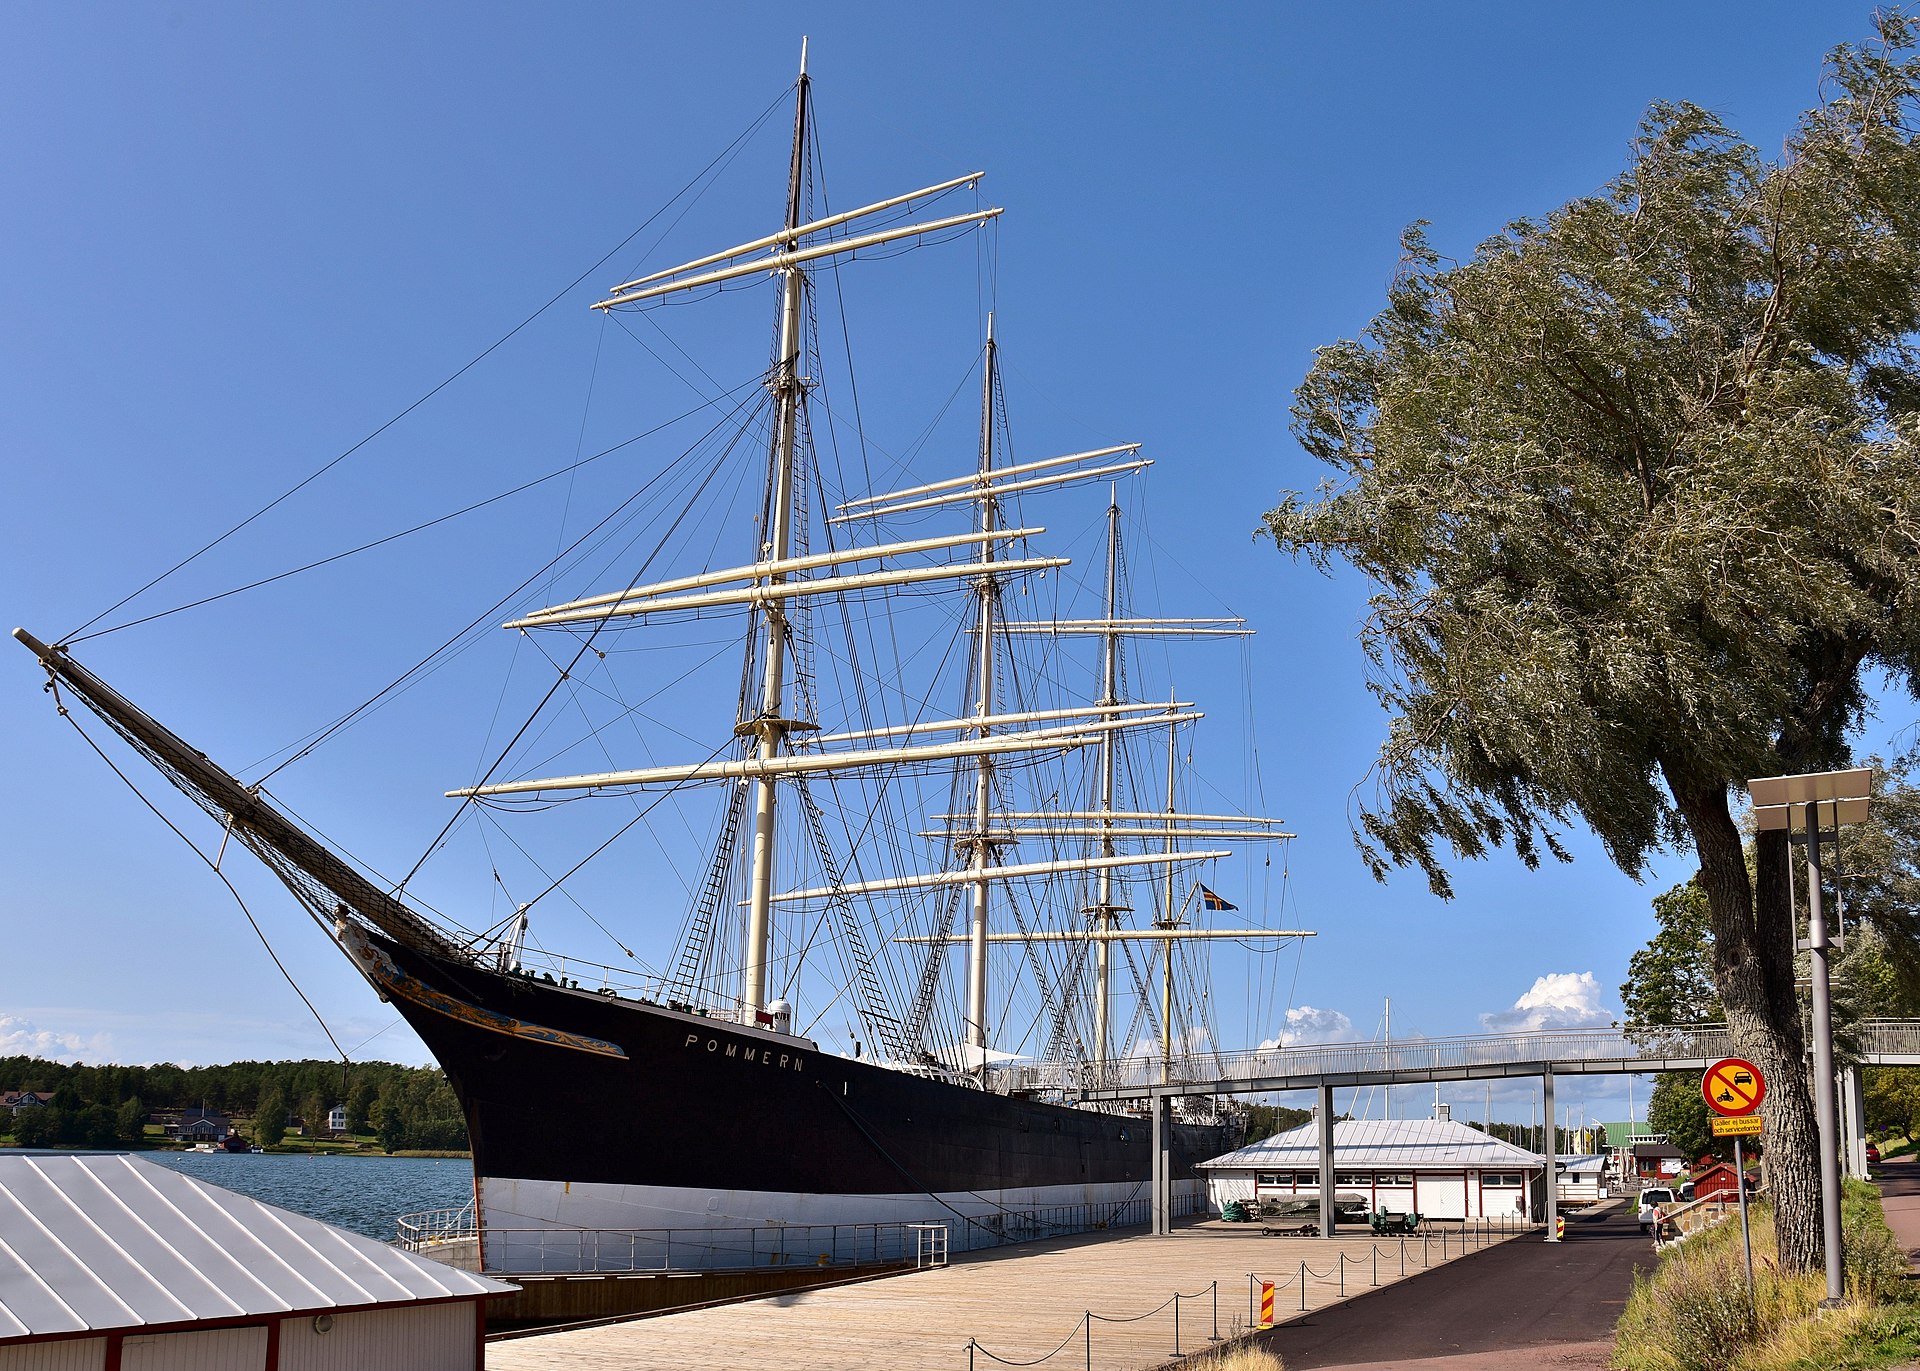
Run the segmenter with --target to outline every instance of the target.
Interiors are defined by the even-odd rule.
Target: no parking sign
[[[1765,1096],[1765,1079],[1759,1069],[1747,1060],[1727,1057],[1715,1063],[1702,1076],[1702,1093],[1708,1107],[1716,1113],[1728,1117],[1750,1115],[1759,1108]]]

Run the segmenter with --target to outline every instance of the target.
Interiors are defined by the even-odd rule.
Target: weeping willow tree
[[[1832,53],[1816,107],[1801,117],[1778,160],[1762,156],[1709,112],[1681,102],[1651,108],[1624,170],[1599,193],[1511,226],[1460,264],[1441,259],[1415,225],[1385,307],[1360,338],[1325,347],[1295,396],[1294,434],[1336,473],[1309,497],[1292,492],[1264,520],[1279,548],[1322,567],[1348,562],[1376,586],[1361,634],[1389,726],[1355,838],[1375,875],[1413,865],[1446,897],[1448,863],[1507,845],[1532,866],[1584,824],[1621,869],[1637,876],[1657,849],[1694,850],[1713,931],[1715,985],[1737,1042],[1771,1077],[1765,1122],[1780,1252],[1792,1268],[1815,1270],[1822,1261],[1816,1133],[1795,985],[1786,838],[1763,833],[1750,873],[1735,812],[1747,778],[1843,766],[1877,680],[1911,693],[1920,656],[1920,144],[1920,63],[1915,22],[1895,13],[1880,19],[1877,39]]]

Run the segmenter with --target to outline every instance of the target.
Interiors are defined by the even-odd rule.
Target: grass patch
[[[1182,1365],[1194,1371],[1285,1371],[1281,1357],[1257,1347],[1242,1346],[1217,1354],[1206,1354],[1185,1360]]]
[[[1842,1212],[1848,1305],[1840,1310],[1820,1310],[1825,1285],[1824,1274],[1790,1275],[1779,1271],[1769,1205],[1753,1206],[1755,1297],[1748,1306],[1738,1224],[1733,1221],[1669,1250],[1651,1276],[1638,1276],[1617,1330],[1612,1364],[1623,1371],[1798,1371],[1815,1368],[1878,1368],[1909,1360],[1920,1350],[1920,1302],[1909,1287],[1907,1260],[1884,1221],[1877,1190],[1863,1183],[1848,1181],[1843,1196]]]

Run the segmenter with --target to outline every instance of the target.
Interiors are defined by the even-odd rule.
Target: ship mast
[[[1161,1000],[1161,1079],[1164,1084],[1172,1080],[1173,1034],[1173,972],[1174,938],[1171,931],[1178,928],[1181,922],[1175,910],[1173,870],[1169,867],[1166,873],[1162,907],[1163,917],[1155,926],[1170,932],[1163,946]],[[1164,850],[1171,853],[1175,848],[1178,810],[1175,793],[1177,758],[1177,726],[1170,723],[1167,730],[1166,785],[1168,819]],[[1170,696],[1168,714],[1176,713],[1175,700]]]
[[[1109,499],[1104,599],[1105,617],[1111,629],[1103,635],[1102,688],[1098,703],[1108,707],[1118,705],[1117,682],[1120,645],[1118,589],[1119,509],[1116,490]],[[1112,942],[1103,938],[1095,943],[1096,973],[1094,1079],[1104,1084],[1110,1053],[1111,960]],[[1098,810],[1102,815],[1099,849],[1103,858],[1116,855],[1112,817],[1115,801],[1116,739],[1110,734],[1102,738],[1100,757],[1100,792]],[[1088,911],[1091,928],[1100,933],[1112,933],[1122,908],[1114,903],[1111,867],[1099,869],[1096,901]]]
[[[984,752],[975,760],[975,800],[971,866],[976,878],[971,886],[971,915],[969,927],[967,1041],[979,1050],[979,1066],[984,1071],[988,1036],[987,1011],[988,978],[989,886],[986,874],[992,855],[989,828],[992,815],[993,756]],[[993,334],[993,317],[989,312],[984,356],[978,472],[978,526],[983,539],[981,561],[992,564],[998,510],[992,485],[995,390],[997,381],[997,349]],[[991,732],[994,709],[994,633],[998,594],[997,579],[990,570],[976,579],[976,738],[984,741]]]
[[[794,455],[805,386],[799,375],[800,332],[806,276],[802,263],[790,260],[780,268],[779,346],[771,384],[776,410],[772,444],[770,505],[762,558],[777,564],[791,557]],[[741,996],[745,1013],[767,1010],[767,972],[771,954],[771,904],[775,859],[775,828],[778,782],[773,774],[762,774],[753,781],[753,817],[746,942]],[[742,724],[757,737],[756,758],[769,764],[784,751],[790,722],[781,718],[787,623],[784,601],[772,598],[764,604],[764,641],[759,714]],[[805,161],[809,82],[803,38],[785,219],[780,249],[791,255],[797,248]],[[769,578],[774,585],[786,580],[783,572]]]

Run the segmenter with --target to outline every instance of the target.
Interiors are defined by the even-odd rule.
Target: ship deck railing
[[[463,1207],[414,1212],[400,1216],[396,1222],[397,1230],[394,1244],[410,1251],[422,1251],[438,1244],[471,1241],[477,1237],[477,1224],[474,1205],[470,1202]]]

